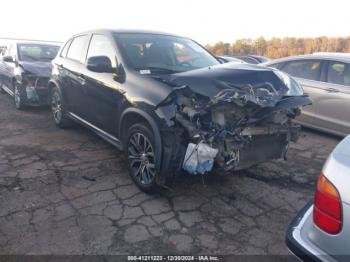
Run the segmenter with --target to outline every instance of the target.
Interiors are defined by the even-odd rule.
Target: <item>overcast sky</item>
[[[148,29],[168,32],[191,37],[202,44],[213,43],[220,41],[231,42],[240,38],[256,38],[260,36],[267,38],[289,36],[350,36],[350,0],[344,0],[191,0],[69,0],[8,0],[1,3],[0,25],[0,37],[26,38],[64,41],[73,34],[86,30],[100,28]]]

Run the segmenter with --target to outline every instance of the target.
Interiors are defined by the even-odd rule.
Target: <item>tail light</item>
[[[322,173],[318,178],[315,197],[314,202],[313,216],[314,222],[319,228],[326,232],[330,234],[335,234],[339,233],[342,227],[342,209],[340,196],[337,189],[335,187]]]

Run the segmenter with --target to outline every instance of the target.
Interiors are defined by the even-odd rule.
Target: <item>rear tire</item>
[[[131,177],[138,187],[143,191],[147,193],[153,193],[158,192],[160,188],[156,183],[159,172],[156,168],[156,163],[157,159],[161,159],[155,154],[160,153],[155,151],[154,135],[149,126],[145,123],[136,123],[129,128],[127,132],[126,147],[126,151],[128,159],[128,163],[129,173]]]
[[[62,95],[60,91],[57,87],[53,87],[51,91],[51,108],[54,120],[56,125],[61,128],[66,128],[71,126],[72,122],[72,121],[68,116],[65,110]]]
[[[17,110],[21,110],[25,109],[26,94],[22,87],[14,83],[14,103]]]

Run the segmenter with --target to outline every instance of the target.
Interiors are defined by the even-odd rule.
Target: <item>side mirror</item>
[[[4,56],[3,59],[4,62],[14,63],[14,60],[12,56]]]
[[[96,56],[88,58],[87,65],[87,67],[90,71],[102,73],[110,73],[114,72],[114,69],[112,67],[111,60],[106,56]]]

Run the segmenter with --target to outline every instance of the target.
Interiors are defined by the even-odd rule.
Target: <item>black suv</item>
[[[14,97],[15,105],[17,109],[22,109],[27,105],[46,105],[50,104],[48,89],[48,83],[51,73],[51,61],[54,59],[61,46],[57,43],[35,41],[19,40],[7,41],[3,43],[0,42],[1,49],[0,60],[0,93],[7,93]]]
[[[160,186],[169,186],[178,172],[182,168],[189,173],[202,175],[210,171],[213,167],[228,170],[235,170],[245,168],[257,163],[285,156],[289,142],[296,140],[299,128],[290,121],[301,112],[299,108],[311,102],[297,83],[287,75],[275,69],[245,64],[220,64],[217,59],[200,45],[187,38],[156,32],[112,30],[99,30],[78,34],[68,40],[53,63],[52,77],[49,83],[54,120],[59,127],[67,127],[74,120],[92,129],[99,135],[117,147],[126,151],[130,175],[138,186],[147,193],[153,191]]]

